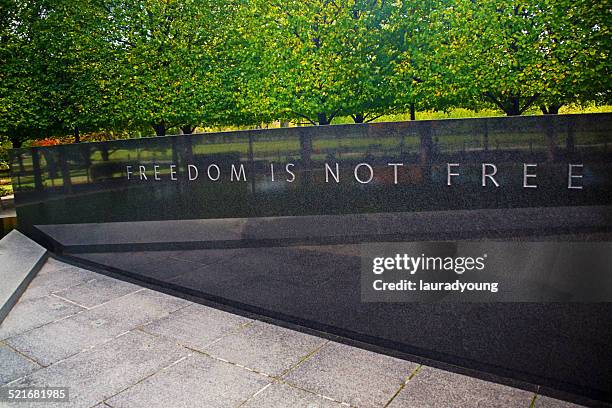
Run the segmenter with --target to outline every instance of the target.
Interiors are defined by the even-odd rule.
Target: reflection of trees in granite
[[[114,219],[200,218],[370,212],[439,210],[448,209],[607,204],[607,197],[612,191],[611,153],[607,151],[611,114],[539,117],[495,118],[308,127],[128,140],[19,150],[12,155],[14,180],[19,202],[45,202],[49,199],[68,200],[67,194],[84,198],[72,200],[94,212],[87,216],[78,208],[66,212],[65,221],[85,216],[94,218],[101,211],[114,213]],[[585,163],[583,182],[589,187],[578,194],[567,191],[567,163]],[[520,189],[522,163],[538,163],[538,190],[527,192]],[[143,165],[152,173],[154,164],[160,166],[161,181],[126,179],[127,165],[135,166]],[[498,169],[500,188],[482,188],[479,183],[481,163],[494,163]],[[364,161],[373,167],[374,176],[369,184],[359,184],[354,179],[353,168]],[[447,188],[444,182],[445,163],[460,163],[461,177],[455,179],[458,188]],[[229,182],[230,164],[244,164],[248,182]],[[341,183],[325,182],[325,162],[340,165]],[[215,182],[206,179],[206,168],[212,164],[219,165],[222,174],[221,181]],[[92,208],[86,203],[94,196],[109,207],[105,210]],[[198,167],[200,177],[194,181],[187,180],[189,164]],[[285,169],[286,162],[294,164],[295,181],[288,183],[289,174]],[[390,163],[402,163],[396,185]],[[170,165],[176,165],[177,181],[170,180]],[[274,181],[270,180],[271,163],[279,173]]]

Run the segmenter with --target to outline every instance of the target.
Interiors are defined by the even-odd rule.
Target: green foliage
[[[393,18],[404,17],[392,3],[381,1],[353,0],[340,2],[313,0],[272,1],[268,0],[251,0],[243,22],[255,35],[251,35],[249,46],[259,51],[263,70],[268,75],[262,75],[263,86],[280,116],[300,118],[314,124],[327,124],[338,115],[353,115],[363,121],[368,116],[391,110],[394,105],[397,91],[392,86],[391,80],[398,55],[397,26]]]
[[[2,197],[6,196],[14,194],[13,193],[13,188],[11,184],[6,184],[8,185],[0,185],[0,196]]]
[[[11,0],[1,0],[0,7],[0,133],[9,136],[14,145],[19,146],[24,140],[37,134],[40,129],[45,128],[48,124],[49,117],[44,101],[44,87],[42,83],[43,76],[39,69],[38,48],[35,41],[36,33],[35,27],[43,12],[37,5]]]
[[[224,88],[227,83],[224,77],[224,67],[219,57],[225,49],[227,29],[231,16],[233,5],[227,2],[210,0],[172,0],[166,1],[151,0],[143,2],[110,1],[105,5],[108,37],[113,46],[117,69],[115,75],[116,88],[124,94],[118,101],[119,110],[126,115],[125,120],[140,124],[149,124],[160,134],[164,134],[168,128],[182,126],[191,129],[197,125],[217,123],[219,112],[225,110]]]
[[[476,2],[469,0],[453,0],[433,11],[434,35],[430,36],[434,51],[430,58],[434,67],[430,81],[440,84],[441,92],[457,96],[459,100],[487,100],[509,115],[520,115],[536,103],[558,107],[570,101],[590,101],[608,92],[610,87],[608,55],[611,46],[609,28],[610,9],[603,4],[589,1],[551,0],[516,0],[510,1],[488,0]]]
[[[429,0],[414,2],[375,0],[142,0],[99,0],[0,0],[0,137],[18,146],[29,139],[89,135],[118,135],[178,132],[190,133],[195,128],[249,127],[283,119],[324,125],[336,118],[361,122],[403,114],[409,110],[434,111],[498,109],[512,115],[541,110],[554,114],[562,105],[610,104],[609,52],[612,47],[609,24],[612,11],[606,3],[589,0]]]

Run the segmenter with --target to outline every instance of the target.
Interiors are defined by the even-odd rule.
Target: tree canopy
[[[544,113],[557,113],[561,105],[610,102],[609,52],[612,45],[609,27],[612,10],[604,3],[591,0],[429,0],[418,2],[379,0],[151,0],[137,1],[99,0],[0,0],[0,134],[19,146],[25,140],[39,137],[73,135],[78,142],[80,133],[135,128],[161,135],[172,132],[191,133],[197,126],[256,125],[277,120],[326,125],[341,115],[363,123],[386,114],[428,109],[493,107],[513,116],[538,108]]]

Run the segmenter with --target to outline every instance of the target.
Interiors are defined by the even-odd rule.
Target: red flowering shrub
[[[39,140],[36,140],[31,143],[32,146],[40,146],[40,147],[57,145],[62,144],[62,140],[55,138],[50,137],[48,138],[43,139]]]

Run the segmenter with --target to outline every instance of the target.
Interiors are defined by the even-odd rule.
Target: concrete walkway
[[[517,389],[389,357],[207,307],[49,259],[0,328],[0,384],[15,386],[46,386],[69,387],[70,402],[51,404],[31,403],[33,407],[47,406],[70,407],[288,407],[319,408],[346,407],[519,407],[557,408],[578,406]],[[4,405],[0,406],[26,407],[27,403]]]

